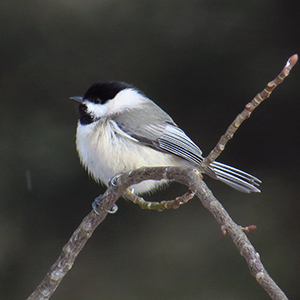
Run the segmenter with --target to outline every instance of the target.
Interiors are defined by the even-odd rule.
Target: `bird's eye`
[[[97,98],[94,99],[94,103],[98,104],[102,103],[101,99],[97,97]]]

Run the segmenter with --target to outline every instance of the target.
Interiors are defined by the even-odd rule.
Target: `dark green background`
[[[94,81],[115,79],[133,83],[164,108],[200,147],[207,154],[236,115],[248,101],[279,73],[289,56],[300,51],[300,16],[299,1],[259,0],[246,1],[176,0],[171,1],[145,0],[117,1],[75,0],[17,1],[1,1],[0,18],[0,94],[1,100],[0,187],[0,291],[1,299],[24,299],[35,289],[59,254],[63,246],[82,219],[90,211],[92,199],[105,190],[93,182],[79,164],[74,144],[77,119],[76,105],[69,100],[68,96],[81,95]],[[228,237],[223,237],[216,221],[196,199],[177,210],[162,213],[143,211],[129,203],[119,199],[119,212],[107,218],[96,231],[78,258],[74,266],[52,298],[57,300],[98,299],[186,299],[270,299],[250,274],[246,264]],[[237,223],[244,225],[257,224],[258,230],[247,234],[261,255],[262,260],[270,274],[291,299],[299,299],[300,289],[300,221],[299,154],[300,64],[298,64],[289,77],[240,129],[234,139],[228,145],[219,160],[252,173],[263,180],[262,193],[248,195],[240,193],[219,182],[206,178],[206,182]],[[152,200],[169,199],[184,192],[185,188],[174,184],[168,189],[152,196]],[[33,189],[28,188],[26,180],[30,174]]]

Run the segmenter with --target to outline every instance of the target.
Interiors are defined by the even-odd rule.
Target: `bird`
[[[167,113],[135,86],[121,81],[100,81],[91,85],[83,96],[69,97],[78,103],[79,117],[76,133],[76,147],[81,163],[95,181],[108,186],[111,178],[118,174],[142,167],[167,166],[192,167],[197,168],[203,160],[202,151],[174,121]],[[213,161],[204,172],[211,177],[220,181],[239,191],[247,193],[254,192],[260,192],[259,186],[261,182],[258,178],[241,170],[219,162]],[[130,187],[138,195],[152,192],[168,183],[167,180],[146,180]]]

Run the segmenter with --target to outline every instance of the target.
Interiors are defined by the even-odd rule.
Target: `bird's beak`
[[[70,99],[75,101],[79,103],[83,103],[83,97],[79,96],[73,96],[68,99]]]

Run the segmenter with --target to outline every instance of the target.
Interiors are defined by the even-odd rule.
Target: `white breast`
[[[80,159],[83,164],[96,181],[100,181],[107,185],[109,180],[115,175],[122,172],[133,170],[140,167],[147,166],[172,166],[185,164],[183,160],[173,155],[164,153],[143,145],[136,140],[130,137],[119,128],[115,122],[109,119],[104,120],[102,119],[97,122],[85,125],[78,124],[77,133],[76,144]],[[141,193],[146,192],[166,182],[149,180],[133,186],[136,193]]]

